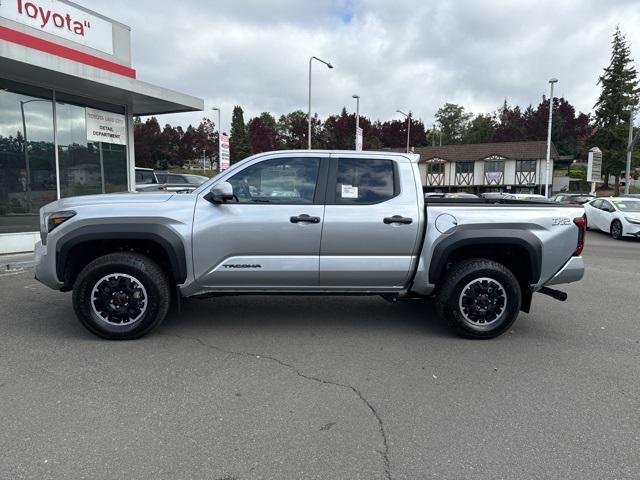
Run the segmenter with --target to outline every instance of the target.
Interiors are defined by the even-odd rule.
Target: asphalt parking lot
[[[90,335],[75,318],[68,294],[55,293],[34,281],[30,271],[0,275],[0,479],[122,478],[233,479],[640,479],[640,317],[638,310],[640,279],[640,240],[613,241],[604,234],[589,232],[586,247],[587,274],[581,283],[565,286],[570,298],[565,304],[537,295],[531,315],[522,314],[510,332],[493,341],[470,341],[456,337],[435,317],[432,308],[421,303],[390,304],[380,298],[308,297],[231,297],[188,302],[149,337],[133,342],[107,342]]]

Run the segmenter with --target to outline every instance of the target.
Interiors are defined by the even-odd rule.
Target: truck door
[[[199,195],[194,213],[193,244],[194,271],[196,280],[203,287],[225,290],[275,288],[294,290],[318,286],[320,241],[324,214],[324,196],[328,167],[328,154],[312,154],[300,152],[293,155],[282,154],[259,158],[240,168],[220,177],[219,181],[228,181],[233,186],[234,200],[216,206],[203,198],[207,191]]]
[[[373,156],[367,158],[362,155],[334,154],[331,159],[320,256],[320,286],[338,289],[400,288],[406,283],[419,240],[420,214],[415,181],[412,166],[409,160],[402,157],[395,159]]]

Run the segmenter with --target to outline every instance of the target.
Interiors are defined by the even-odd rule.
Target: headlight
[[[76,211],[61,211],[59,212],[55,212],[48,216],[47,221],[47,232],[49,233],[57,227],[65,222],[69,219],[76,215]]]
[[[630,224],[640,225],[640,220],[634,219],[632,219],[628,217],[624,217],[627,222],[632,223]]]

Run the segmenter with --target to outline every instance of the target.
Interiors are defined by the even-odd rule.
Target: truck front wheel
[[[139,338],[157,327],[165,317],[169,308],[171,293],[168,279],[164,271],[151,259],[141,254],[129,252],[119,252],[101,256],[84,267],[78,276],[73,287],[73,304],[77,317],[88,330],[101,337],[112,340],[125,340]]]
[[[493,338],[500,335],[510,328],[515,321],[520,310],[522,296],[519,282],[511,271],[500,263],[485,259],[468,259],[455,264],[447,273],[436,295],[436,304],[439,312],[459,335],[467,338],[484,339]]]

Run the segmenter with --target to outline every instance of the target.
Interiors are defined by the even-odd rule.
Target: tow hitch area
[[[568,294],[564,292],[554,289],[547,287],[543,287],[538,290],[539,293],[547,295],[555,299],[563,302],[567,300],[568,296]]]

